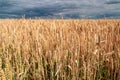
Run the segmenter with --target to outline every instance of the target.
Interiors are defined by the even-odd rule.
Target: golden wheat
[[[102,20],[46,20],[18,19],[1,19],[0,22],[0,74],[0,78],[2,74],[5,78],[3,79],[12,80],[119,80],[120,78],[120,20],[106,20],[108,19]]]

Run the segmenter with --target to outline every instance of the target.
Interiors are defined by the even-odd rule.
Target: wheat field
[[[55,19],[51,20],[47,19],[45,20],[39,19],[41,20],[33,19],[1,19],[0,22],[0,80],[120,80],[120,20],[113,20],[115,19],[110,20],[106,19],[96,20],[59,20]]]

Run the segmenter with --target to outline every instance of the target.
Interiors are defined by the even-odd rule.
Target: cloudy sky
[[[79,19],[84,18],[94,18],[92,19],[101,18],[120,18],[120,0],[0,0],[0,18],[21,18],[21,16],[25,15],[27,19],[28,18],[33,18],[37,17],[44,18],[63,18],[61,17],[68,18],[75,18]]]

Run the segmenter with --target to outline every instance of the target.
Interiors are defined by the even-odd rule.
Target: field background
[[[19,19],[1,19],[0,22],[0,76],[1,80],[119,80],[120,78],[120,20],[113,20],[115,19],[110,20],[106,19],[102,20],[51,20],[45,19],[47,20]]]

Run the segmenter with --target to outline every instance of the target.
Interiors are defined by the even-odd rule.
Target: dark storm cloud
[[[104,4],[120,4],[120,1],[108,1]]]
[[[65,0],[67,1],[63,0],[0,0],[0,18],[19,18],[24,15],[28,18],[40,17],[41,18],[61,18],[63,16],[65,18],[106,18],[120,18],[120,5],[117,3],[120,3],[120,1],[118,1],[112,0],[114,1],[108,0]]]

